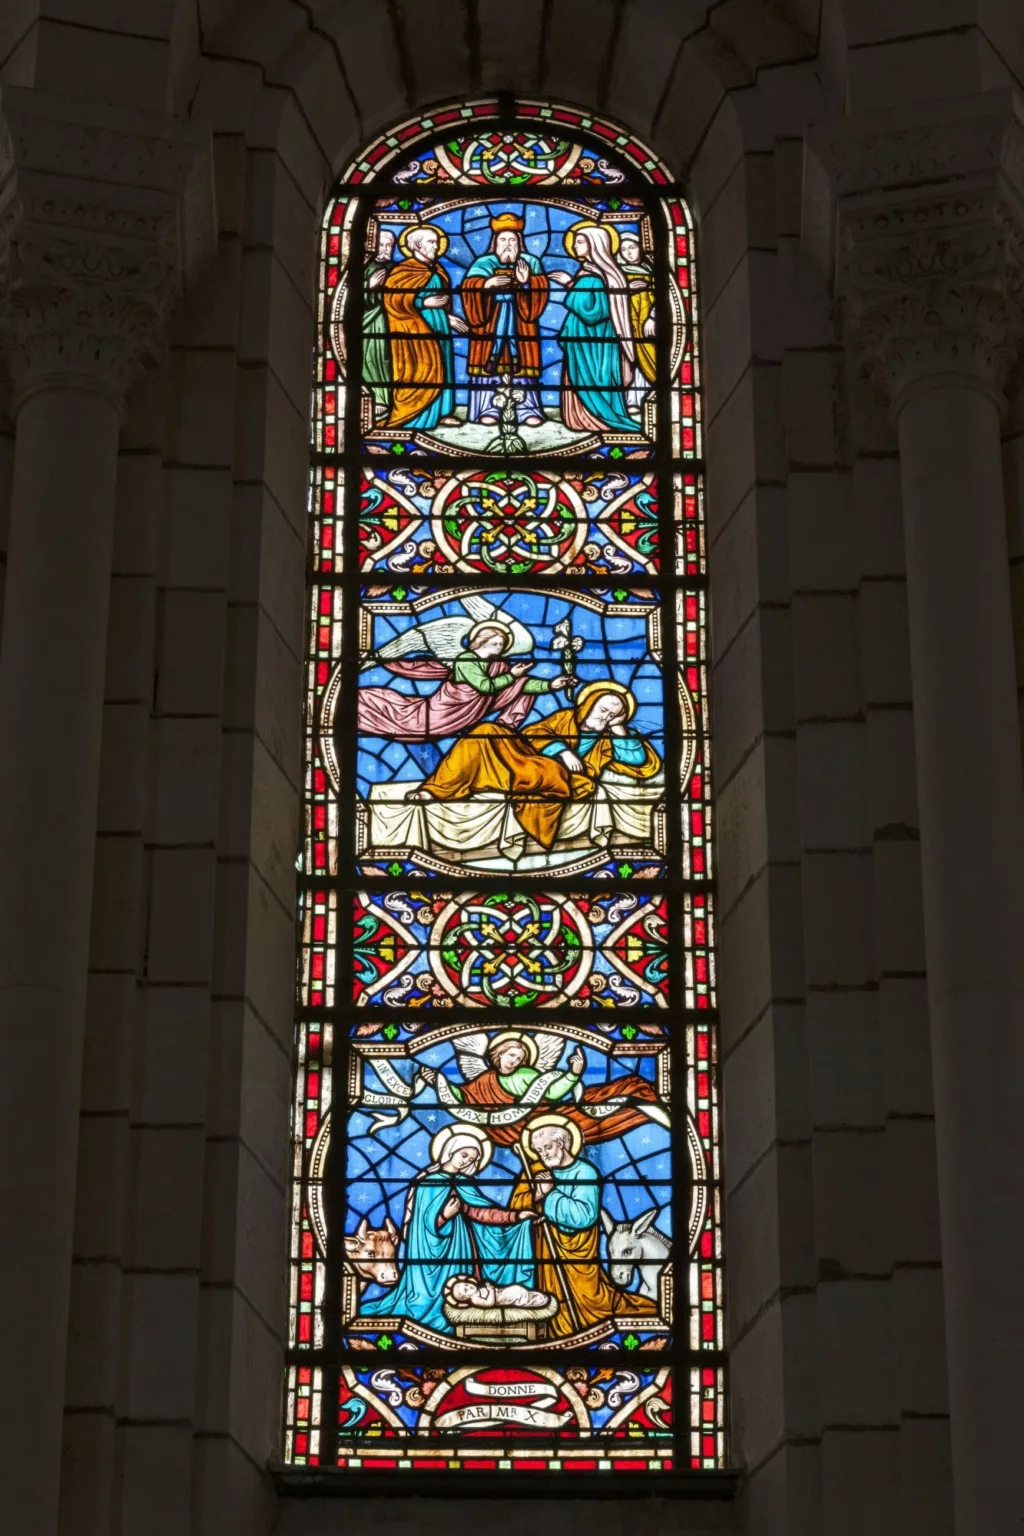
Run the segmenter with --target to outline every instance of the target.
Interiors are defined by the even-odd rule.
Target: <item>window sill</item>
[[[625,1473],[590,1473],[568,1474],[440,1472],[417,1473],[405,1470],[391,1477],[382,1472],[365,1473],[338,1469],[297,1467],[273,1461],[267,1465],[278,1494],[288,1498],[439,1497],[453,1499],[469,1497],[498,1499],[506,1503],[510,1498],[587,1499],[617,1500],[665,1499],[720,1503],[733,1501],[742,1474],[736,1469],[637,1474]]]

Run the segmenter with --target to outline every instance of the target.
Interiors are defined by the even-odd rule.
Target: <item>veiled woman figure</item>
[[[585,683],[573,707],[556,711],[520,732],[498,723],[481,723],[456,742],[422,786],[408,793],[407,800],[462,800],[482,791],[500,791],[509,796],[519,825],[545,849],[553,847],[567,802],[592,798],[603,775],[611,773],[630,779],[650,779],[661,771],[661,759],[648,742],[627,727],[637,707],[634,694],[624,685],[610,679]]]
[[[587,222],[573,226],[565,235],[565,249],[581,264],[574,278],[559,272],[549,273],[550,279],[568,285],[563,301],[567,312],[559,336],[563,352],[562,415],[565,426],[577,431],[638,431],[637,422],[628,414],[625,391],[631,381],[636,359],[629,296],[625,278],[614,258],[619,242],[617,230]]]
[[[473,1180],[489,1163],[494,1148],[487,1134],[476,1126],[456,1124],[444,1127],[430,1141],[431,1164],[411,1182],[408,1190],[399,1259],[400,1282],[380,1297],[361,1303],[360,1316],[407,1317],[439,1332],[453,1332],[442,1307],[445,1282],[458,1275],[470,1275],[499,1284],[532,1284],[531,1212],[492,1205]]]

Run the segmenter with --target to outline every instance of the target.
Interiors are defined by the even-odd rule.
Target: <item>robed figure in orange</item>
[[[508,211],[491,218],[492,241],[487,252],[472,263],[462,281],[460,292],[470,334],[467,368],[470,380],[469,421],[496,425],[501,415],[493,397],[505,376],[523,395],[516,403],[517,422],[531,426],[542,426],[544,418],[538,393],[541,370],[539,319],[548,301],[549,283],[538,259],[525,249],[522,235],[524,219]]]
[[[592,798],[603,775],[610,773],[639,780],[654,778],[661,770],[661,758],[644,739],[626,728],[637,706],[631,690],[611,679],[584,684],[573,707],[556,711],[520,732],[496,723],[482,723],[456,742],[429,777],[406,797],[413,800],[461,800],[484,791],[502,791],[510,798],[514,814],[522,829],[546,850],[557,840],[559,824],[568,802]]]
[[[399,239],[399,247],[406,259],[391,268],[383,284],[382,295],[390,352],[392,395],[390,410],[383,423],[384,427],[428,430],[438,425],[456,425],[452,331],[465,332],[465,321],[449,314],[452,298],[450,280],[439,259],[448,242],[445,233],[431,224],[406,228]]]

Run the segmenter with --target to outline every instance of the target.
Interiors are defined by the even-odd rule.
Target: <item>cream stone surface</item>
[[[1024,265],[1024,12],[1014,0],[534,0],[512,8],[486,0],[16,0],[0,17],[0,918],[0,1526],[24,1536],[305,1536],[416,1531],[727,1532],[752,1536],[1018,1536],[1020,1493],[1024,1085],[1024,796],[1018,723],[1024,659]],[[431,104],[488,90],[566,99],[618,120],[650,143],[690,190],[698,223],[704,356],[732,1461],[741,1478],[735,1499],[458,1498],[300,1496],[273,1483],[281,1414],[306,530],[307,415],[318,212],[333,175],[373,134]],[[118,282],[116,263],[145,267],[146,282]]]

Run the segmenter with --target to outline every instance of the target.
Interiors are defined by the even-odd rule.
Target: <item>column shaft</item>
[[[1006,1536],[1019,1531],[1023,1514],[1019,1455],[1024,1438],[1024,1397],[1020,1381],[1024,1350],[1024,1248],[1020,1218],[1024,1147],[1024,808],[998,410],[993,397],[967,381],[914,392],[899,417],[935,1106],[957,1536]]]
[[[0,1445],[0,1480],[10,1529],[22,1536],[55,1536],[57,1521],[77,1145],[119,421],[114,398],[86,388],[58,386],[28,396],[17,422],[6,604],[0,661],[0,1120],[0,1251],[5,1259],[0,1324],[0,1361],[7,1388]]]

